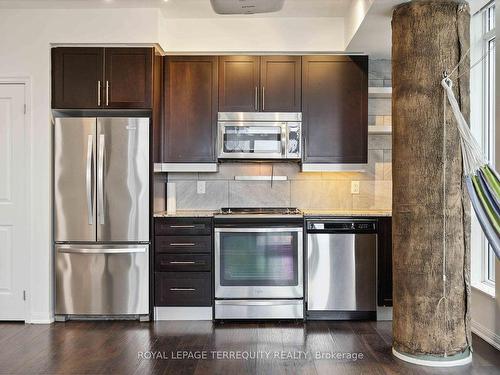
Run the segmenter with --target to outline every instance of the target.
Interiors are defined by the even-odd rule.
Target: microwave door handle
[[[265,111],[265,88],[266,87],[262,86],[262,111]]]
[[[281,154],[283,158],[287,158],[287,146],[288,142],[287,140],[288,136],[287,131],[287,127],[286,123],[283,123],[281,126]]]
[[[255,86],[255,111],[258,111],[258,88],[259,87]]]

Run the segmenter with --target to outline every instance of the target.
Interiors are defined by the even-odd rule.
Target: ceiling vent
[[[249,14],[262,13],[275,12],[281,10],[284,4],[284,0],[211,0],[211,4],[215,12],[219,14]]]

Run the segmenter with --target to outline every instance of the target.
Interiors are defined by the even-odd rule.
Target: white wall
[[[77,10],[9,10],[1,9],[0,16],[0,77],[29,76],[32,84],[31,113],[31,131],[30,135],[32,148],[31,159],[32,170],[31,179],[31,211],[30,224],[32,249],[30,270],[31,286],[28,291],[31,310],[30,322],[46,322],[51,319],[52,311],[51,201],[51,138],[50,115],[50,43],[151,43],[157,41],[158,29],[158,11],[151,9]]]
[[[307,51],[322,52],[344,51],[344,18],[246,18],[238,17],[236,18],[205,18],[197,19],[181,18],[175,19],[169,18],[163,19],[163,25],[160,29],[160,42],[167,53],[192,52],[295,52]]]
[[[345,46],[348,46],[354,36],[365,19],[365,17],[368,12],[374,1],[375,0],[353,0],[350,5],[348,14],[345,20]]]

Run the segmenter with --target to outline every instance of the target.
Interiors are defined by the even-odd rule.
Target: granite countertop
[[[355,216],[378,217],[388,217],[392,216],[392,212],[389,210],[302,210],[303,214],[307,217],[318,216]],[[213,217],[219,210],[177,210],[175,214],[169,214],[165,211],[155,212],[153,217]]]
[[[307,209],[302,211],[305,217],[318,216],[356,216],[377,217],[391,217],[392,215],[391,210],[321,210]]]
[[[162,211],[156,212],[154,213],[154,217],[212,217],[219,211],[213,210],[177,210],[175,214],[170,214],[166,212],[168,211]]]

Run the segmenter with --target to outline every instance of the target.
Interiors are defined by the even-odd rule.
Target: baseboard
[[[153,319],[157,321],[166,320],[207,320],[211,321],[213,316],[212,311],[212,306],[208,307],[155,307],[155,319]]]
[[[393,309],[392,307],[378,306],[377,309],[377,321],[392,321],[393,319]]]
[[[500,350],[500,335],[499,335],[475,321],[471,321],[471,331],[494,347],[498,350]]]
[[[54,322],[54,315],[51,313],[38,313],[34,312],[32,313],[31,314],[30,319],[26,321],[26,323],[33,324],[50,324]]]

